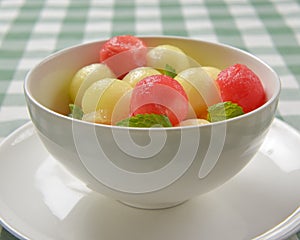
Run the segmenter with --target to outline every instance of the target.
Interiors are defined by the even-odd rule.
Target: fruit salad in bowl
[[[263,84],[257,75],[244,64],[237,63],[224,69],[219,69],[214,66],[203,66],[195,60],[188,56],[183,50],[176,46],[168,44],[164,44],[148,48],[146,43],[138,37],[127,35],[113,37],[104,43],[99,52],[99,62],[82,67],[74,76],[71,81],[70,88],[71,103],[69,116],[84,120],[102,124],[108,124],[131,127],[151,127],[155,126],[170,127],[190,125],[206,124],[235,117],[256,109],[266,103],[266,96]]]
[[[187,38],[159,36],[151,37],[140,37],[125,35],[71,47],[53,54],[34,67],[27,75],[24,86],[25,96],[32,121],[40,138],[49,152],[68,170],[94,191],[132,206],[143,208],[163,208],[173,206],[212,190],[221,185],[240,172],[257,152],[275,116],[280,89],[280,82],[276,73],[265,63],[251,54],[231,46]]]

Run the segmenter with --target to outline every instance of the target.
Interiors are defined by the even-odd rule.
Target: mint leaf
[[[224,102],[218,103],[209,107],[208,109],[208,113],[207,120],[211,122],[216,122],[228,119],[244,114],[242,107],[235,103],[228,101],[229,102]]]
[[[176,72],[176,71],[173,67],[168,64],[166,64],[165,68],[162,72],[163,74],[169,76],[173,78],[177,75]]]
[[[168,117],[164,115],[154,114],[138,114],[136,115],[131,117],[120,121],[116,123],[117,126],[136,127],[143,127],[147,128],[152,127],[172,127],[172,125]]]
[[[70,112],[70,114],[68,116],[72,118],[79,119],[81,120],[83,116],[83,112],[81,108],[78,106],[74,104],[69,104]]]

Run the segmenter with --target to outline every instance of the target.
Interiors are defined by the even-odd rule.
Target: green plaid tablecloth
[[[95,0],[83,1],[68,0],[64,1],[54,0],[37,1],[31,0],[0,0],[0,141],[13,131],[28,121],[29,117],[26,109],[23,91],[23,83],[25,75],[36,63],[53,52],[72,45],[111,37],[113,35],[127,34],[140,35],[171,35],[184,36],[229,44],[247,50],[264,60],[278,72],[282,82],[282,92],[276,116],[300,131],[300,0],[224,0],[220,1],[216,0],[117,0],[112,1],[106,0],[99,1]],[[0,240],[16,239],[0,226]],[[300,239],[300,234],[291,236],[291,240]]]

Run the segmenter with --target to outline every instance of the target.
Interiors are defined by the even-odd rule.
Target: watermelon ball
[[[105,63],[114,73],[118,78],[121,78],[127,73],[133,69],[147,65],[146,64],[146,60],[147,48],[145,43],[140,39],[134,36],[128,35],[122,35],[116,36],[111,38],[103,44],[101,48],[99,53],[100,57],[100,62]]]
[[[222,100],[225,101],[230,101],[236,103],[244,109],[242,110],[246,113],[251,111],[263,105],[266,101],[266,95],[262,84],[258,76],[250,69],[246,66],[242,64],[236,64],[221,71],[218,75],[216,81],[219,87]]]
[[[167,116],[172,124],[174,126],[186,118],[188,111],[188,99],[186,94],[183,88],[176,80],[171,77],[164,75],[158,74],[160,75],[153,75],[146,77],[137,83],[133,90],[131,99],[130,108],[131,115],[144,114],[159,114]]]

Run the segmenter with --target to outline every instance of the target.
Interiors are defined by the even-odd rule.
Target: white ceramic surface
[[[254,56],[238,49],[229,46],[185,38],[175,37],[143,37],[149,47],[161,44],[172,44],[179,47],[196,60],[203,65],[215,66],[222,69],[236,63],[246,64],[250,68],[262,79],[269,101],[261,107],[249,113],[230,120],[207,125],[176,128],[137,129],[95,124],[70,119],[63,114],[67,113],[69,99],[68,94],[68,86],[73,75],[81,67],[97,61],[99,50],[104,42],[94,42],[73,47],[54,54],[33,68],[25,80],[25,95],[32,120],[42,141],[50,153],[68,169],[74,175],[95,191],[138,207],[147,208],[162,208],[172,206],[209,191],[221,185],[235,175],[250,161],[262,142],[275,114],[280,90],[280,82],[276,73],[266,64]]]
[[[185,239],[192,240],[207,239],[238,240],[255,238],[261,240],[282,239],[300,229],[300,190],[299,186],[300,178],[300,134],[276,118],[259,152],[249,164],[239,174],[223,185],[215,190],[186,202],[176,207],[160,210],[143,210],[130,207],[99,194],[89,189],[82,182],[75,178],[53,159],[45,149],[39,139],[31,123],[27,124],[14,133],[3,142],[0,147],[0,221],[15,234],[25,239],[38,240],[80,240],[84,239],[95,240],[119,239],[128,240],[148,240],[167,239],[180,240]]]

